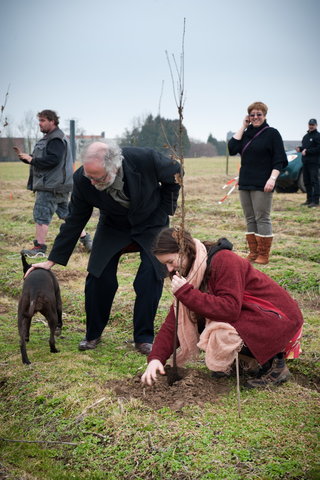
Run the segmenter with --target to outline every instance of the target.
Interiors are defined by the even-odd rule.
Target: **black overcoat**
[[[181,169],[180,163],[161,154],[151,149],[132,147],[122,148],[124,179],[124,189],[130,200],[130,205],[129,209],[119,204],[105,191],[98,191],[84,175],[83,166],[74,173],[74,184],[70,204],[70,212],[64,224],[61,225],[60,232],[56,238],[48,259],[62,265],[66,265],[82,231],[91,217],[94,207],[100,210],[100,214],[87,270],[93,275],[99,277],[110,260],[114,255],[133,241],[137,243],[150,257],[157,272],[161,275],[160,265],[150,251],[153,240],[160,230],[167,226],[169,222],[169,215],[173,215],[175,211],[180,187],[176,180],[176,175]]]

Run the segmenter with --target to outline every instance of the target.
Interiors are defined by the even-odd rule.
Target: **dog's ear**
[[[21,251],[20,254],[21,252],[21,257],[23,268],[23,273],[26,274],[26,273],[29,269],[30,267],[31,269],[31,265],[28,264],[26,260],[25,256]]]

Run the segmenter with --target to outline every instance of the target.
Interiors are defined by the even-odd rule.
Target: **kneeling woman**
[[[247,259],[243,259],[231,251],[232,245],[227,239],[220,239],[217,243],[201,242],[184,232],[182,242],[177,240],[179,232],[171,227],[160,232],[153,249],[153,253],[161,263],[167,267],[172,281],[172,290],[175,300],[164,323],[156,336],[152,351],[148,357],[148,366],[141,379],[143,383],[151,385],[156,379],[157,373],[165,374],[164,365],[173,353],[173,343],[175,327],[175,315],[178,310],[178,341],[177,364],[181,366],[188,360],[195,359],[200,349],[205,351],[205,362],[209,369],[216,372],[228,372],[234,362],[237,352],[244,352],[255,358],[260,365],[260,370],[256,377],[248,380],[246,386],[252,388],[282,383],[287,380],[290,374],[285,362],[285,358],[298,358],[300,351],[300,342],[303,320],[302,314],[295,300],[280,286],[265,274],[254,268]],[[180,253],[179,243],[183,245],[183,253]]]

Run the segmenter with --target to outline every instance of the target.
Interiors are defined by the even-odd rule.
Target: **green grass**
[[[319,322],[320,304],[319,287],[320,269],[319,248],[316,242],[319,235],[319,212],[314,209],[301,209],[304,194],[274,195],[273,215],[274,239],[270,264],[259,267],[286,288],[300,304],[305,320],[302,356],[297,360],[288,362],[294,378],[280,388],[263,391],[241,391],[241,419],[238,415],[235,383],[230,379],[230,392],[202,405],[191,402],[178,410],[170,409],[165,400],[161,409],[155,409],[143,402],[143,389],[140,398],[123,397],[110,387],[112,381],[124,382],[144,371],[147,359],[135,352],[128,342],[132,337],[132,280],[139,261],[137,254],[123,255],[119,268],[119,288],[114,304],[110,322],[105,331],[101,345],[95,351],[79,352],[77,346],[85,331],[85,319],[83,290],[86,273],[87,255],[77,246],[67,268],[55,266],[62,293],[64,317],[63,336],[56,341],[60,354],[50,354],[48,344],[48,329],[39,314],[33,320],[28,351],[32,364],[28,367],[21,364],[17,326],[17,303],[23,281],[19,250],[31,243],[34,236],[32,213],[34,198],[25,188],[28,168],[20,163],[0,164],[1,227],[0,232],[0,292],[1,296],[0,317],[0,478],[8,480],[118,480],[315,480],[320,478],[318,425],[320,362]],[[210,159],[186,159],[186,188],[187,226],[199,239],[213,239],[225,236],[233,242],[235,251],[242,256],[247,254],[244,235],[245,230],[241,208],[236,191],[219,206],[218,201],[226,192],[221,186],[237,173],[239,159],[231,159],[227,177],[223,158]],[[167,283],[156,317],[157,330],[163,321],[172,299]],[[50,226],[48,244],[52,244],[60,223],[56,218]],[[97,220],[96,211],[88,224],[88,231],[93,233]],[[192,366],[206,371],[205,366],[199,363]],[[179,211],[172,223],[179,223]],[[201,398],[201,389],[196,395]]]

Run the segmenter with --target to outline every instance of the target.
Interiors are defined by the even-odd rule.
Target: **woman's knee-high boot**
[[[256,237],[258,245],[258,255],[254,262],[260,264],[268,264],[270,251],[273,238],[273,236],[265,236],[257,235],[256,233]]]
[[[247,259],[251,262],[253,262],[258,256],[258,245],[257,240],[255,235],[256,234],[251,232],[246,234],[246,238],[249,248],[249,254],[247,257]]]

